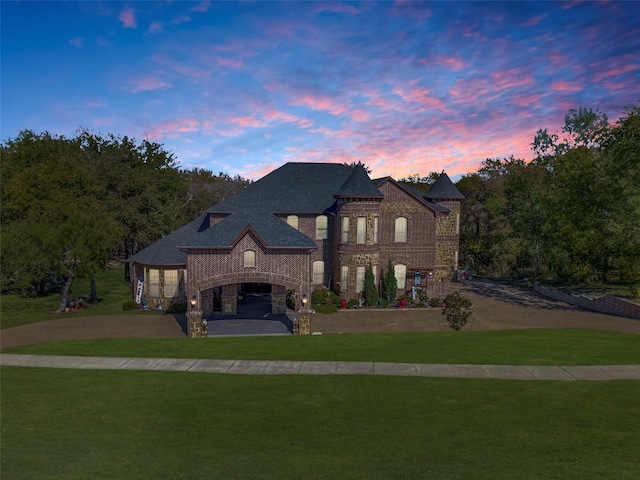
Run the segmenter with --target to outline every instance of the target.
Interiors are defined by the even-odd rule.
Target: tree
[[[383,294],[385,299],[389,302],[395,301],[397,293],[397,281],[391,260],[388,261],[387,269],[383,278]]]
[[[589,148],[593,148],[597,147],[605,142],[609,131],[609,122],[606,114],[597,110],[580,107],[576,110],[571,108],[565,116],[565,122],[562,130],[565,135],[561,140],[557,133],[549,134],[547,129],[539,129],[532,144],[532,148],[535,154],[540,157],[559,155],[565,153],[570,149],[582,146]]]
[[[120,236],[120,229],[112,214],[101,206],[97,199],[100,195],[100,186],[86,166],[78,140],[25,131],[2,147],[3,166],[2,263],[3,281],[12,280],[19,288],[43,293],[45,284],[50,282],[61,286],[61,300],[58,313],[66,307],[74,279],[79,276],[89,276],[107,262]]]
[[[421,177],[420,175],[416,174],[411,175],[407,177],[401,178],[399,181],[408,185],[420,191],[425,193],[429,190],[431,186],[439,177],[441,173],[435,172],[431,172],[426,176]]]
[[[447,322],[453,330],[458,331],[465,326],[472,314],[471,309],[473,305],[471,301],[463,296],[458,292],[454,292],[454,293],[447,295],[444,300],[445,305],[444,312]]]
[[[371,263],[370,262],[365,271],[364,291],[365,303],[368,306],[377,306],[379,301],[379,297],[378,290],[375,280]]]

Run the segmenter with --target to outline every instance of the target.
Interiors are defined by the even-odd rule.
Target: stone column
[[[207,332],[206,325],[203,321],[202,311],[196,310],[192,310],[187,313],[188,332],[189,338],[201,338],[207,336]]]
[[[222,286],[221,300],[222,306],[222,313],[225,315],[237,315],[237,301],[238,291],[237,284],[228,284]]]
[[[301,335],[310,335],[310,321],[312,310],[307,306],[300,308],[298,315],[298,325],[297,332],[293,332]]]
[[[286,314],[286,302],[287,292],[286,287],[278,285],[272,285],[271,300],[271,314]]]

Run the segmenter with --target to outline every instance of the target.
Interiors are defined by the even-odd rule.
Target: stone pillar
[[[297,332],[295,332],[295,324],[294,327],[294,333],[301,335],[310,335],[310,321],[312,310],[307,307],[302,307],[298,313],[298,319]]]
[[[237,284],[228,284],[222,286],[221,302],[222,304],[222,313],[225,315],[237,315],[237,301],[238,291]]]
[[[188,312],[187,317],[188,328],[188,332],[189,338],[201,338],[207,336],[206,321],[203,321],[203,316],[201,311],[197,310],[193,310]]]
[[[278,285],[272,285],[271,302],[271,314],[286,314],[286,300],[287,294],[286,287]]]

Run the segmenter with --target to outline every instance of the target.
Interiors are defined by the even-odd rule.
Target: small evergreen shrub
[[[138,306],[137,302],[134,300],[128,300],[124,302],[123,301],[122,307],[124,311],[133,310],[137,310]]]

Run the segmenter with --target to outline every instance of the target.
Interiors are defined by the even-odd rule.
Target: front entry
[[[221,289],[221,309],[207,316],[208,336],[249,335],[281,335],[292,334],[295,315],[293,311],[287,313],[286,302],[286,288],[281,286],[262,283],[245,283],[239,284],[224,285]]]

